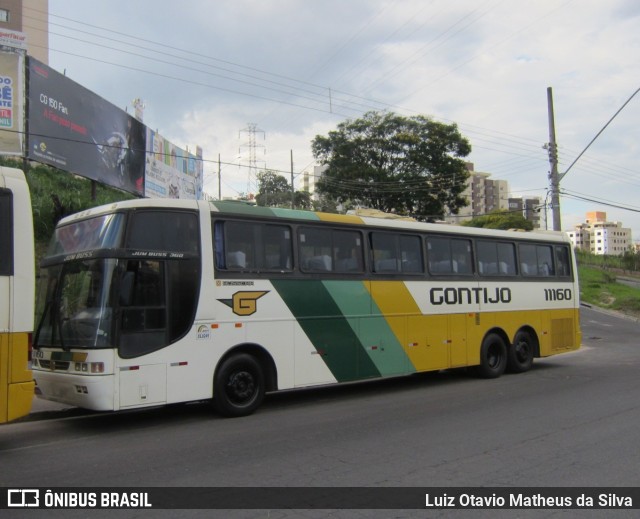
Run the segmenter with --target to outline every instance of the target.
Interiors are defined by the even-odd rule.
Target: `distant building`
[[[318,200],[319,196],[315,189],[316,184],[320,179],[328,168],[327,166],[313,166],[313,171],[304,171],[302,181],[302,191],[305,191],[311,194],[314,200]]]
[[[473,163],[467,163],[467,167],[469,171],[469,177],[465,189],[460,195],[469,202],[468,205],[460,209],[457,215],[449,215],[445,217],[445,221],[452,223],[461,223],[474,217],[484,215],[497,210],[508,210],[509,204],[509,196],[508,198],[509,187],[508,182],[504,180],[496,180],[489,178],[492,174],[481,172],[475,172]]]
[[[519,212],[527,220],[532,222],[534,229],[538,229],[541,227],[540,223],[540,219],[542,204],[540,197],[511,197],[508,199],[509,209],[510,212]]]
[[[48,22],[49,0],[3,0],[0,4],[0,31],[6,30],[26,35],[26,45],[27,53],[43,63],[48,64],[49,44],[49,31]]]
[[[610,222],[606,221],[606,212],[595,211],[586,213],[586,221],[575,226],[574,230],[567,233],[571,240],[574,247],[598,255],[622,255],[628,250],[633,247],[632,238],[632,231],[628,228],[623,228],[621,222]]]

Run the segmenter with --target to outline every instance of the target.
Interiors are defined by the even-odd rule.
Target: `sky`
[[[301,188],[302,172],[314,166],[310,141],[349,119],[355,119],[372,110],[385,110],[407,116],[423,115],[444,123],[455,123],[473,147],[469,159],[478,171],[491,173],[491,178],[508,180],[512,196],[548,196],[550,166],[544,145],[550,141],[547,89],[552,88],[560,173],[566,173],[561,182],[562,227],[566,230],[585,219],[586,211],[606,211],[609,221],[621,221],[640,242],[640,94],[632,98],[640,87],[640,3],[636,0],[348,0],[184,0],[179,3],[167,0],[49,0],[49,65],[131,114],[133,98],[144,100],[144,123],[181,147],[204,149],[205,192],[218,197],[218,158],[221,165],[222,197],[256,192],[255,171],[251,169],[251,136],[255,137],[254,165],[290,176],[292,158],[296,187]],[[574,161],[610,120],[609,125],[572,166]]]

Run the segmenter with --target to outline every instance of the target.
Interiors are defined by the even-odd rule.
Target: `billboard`
[[[20,54],[7,52],[0,52],[0,155],[23,155],[24,115],[24,56]]]
[[[32,160],[48,164],[57,168],[104,183],[140,196],[144,196],[144,176],[146,145],[145,125],[99,96],[33,58],[28,57],[28,140],[27,157]]]
[[[197,147],[195,155],[176,146],[157,133],[147,128],[147,160],[145,178],[145,196],[150,197],[190,199],[200,199],[202,195],[203,172],[202,161],[202,151]]]

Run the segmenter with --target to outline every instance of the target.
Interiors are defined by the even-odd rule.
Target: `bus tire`
[[[265,393],[265,379],[262,367],[255,357],[244,353],[229,357],[222,364],[218,370],[214,380],[214,404],[218,412],[225,417],[237,417],[250,415],[259,407],[263,400]]]
[[[507,364],[507,370],[512,373],[522,373],[528,371],[532,366],[534,357],[535,343],[532,334],[521,329],[515,336],[512,346],[509,348]]]
[[[484,339],[481,346],[480,357],[480,365],[476,367],[476,373],[479,377],[488,379],[492,378],[496,378],[502,375],[506,369],[507,361],[507,348],[504,340],[498,333],[489,333]]]

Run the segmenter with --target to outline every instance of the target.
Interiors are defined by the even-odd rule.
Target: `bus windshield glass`
[[[114,259],[95,259],[91,260],[68,262],[42,269],[38,290],[38,307],[36,313],[37,326],[34,343],[34,347],[89,348],[113,347],[113,303],[110,289],[118,261]]]
[[[66,225],[56,228],[47,253],[48,257],[100,249],[108,249],[118,247],[120,244],[124,226],[124,215],[116,213],[98,216]]]

